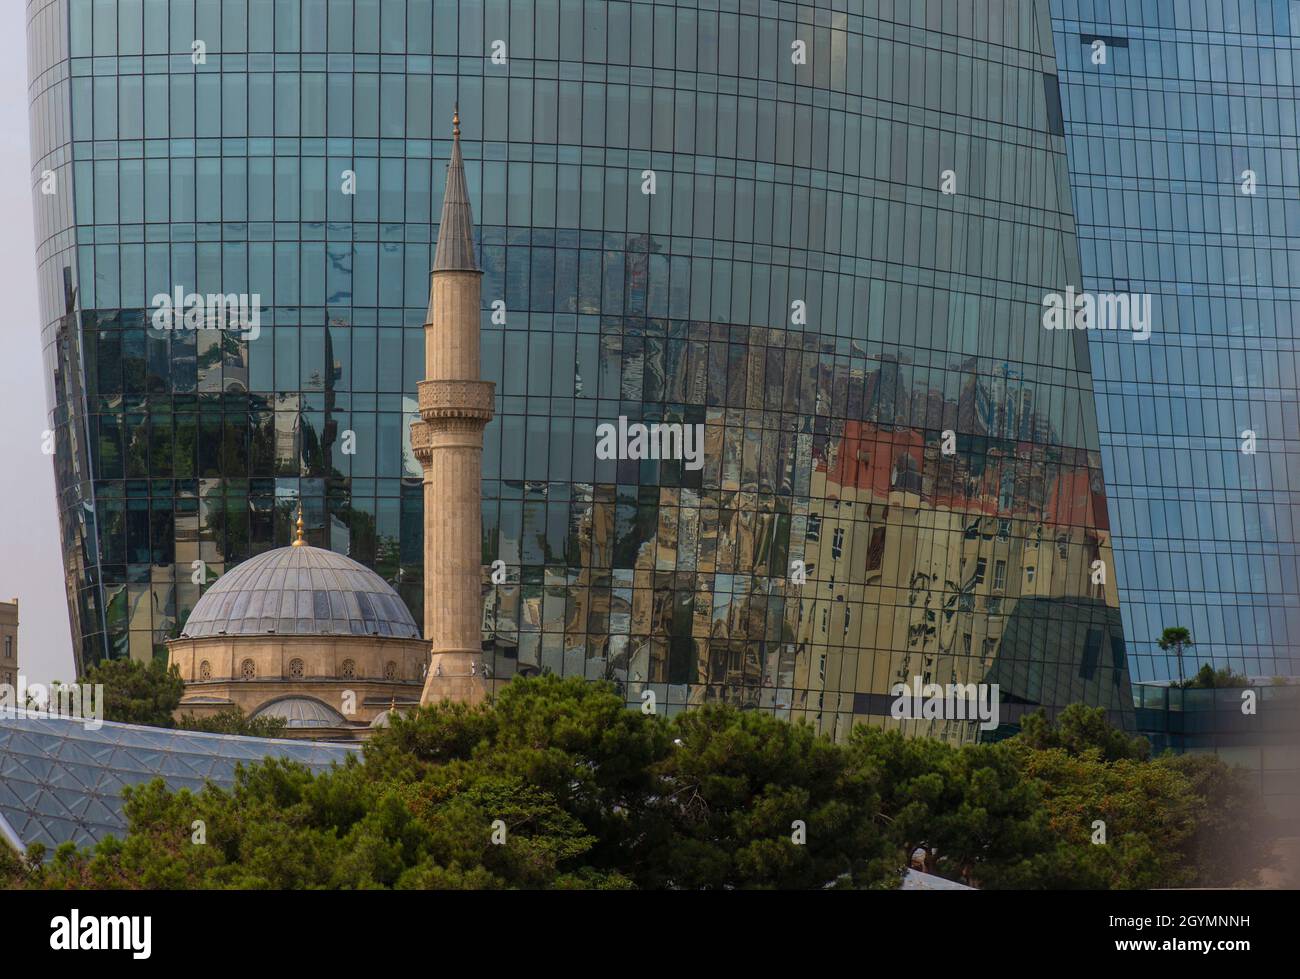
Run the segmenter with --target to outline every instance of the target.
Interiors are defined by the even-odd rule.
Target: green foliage
[[[65,849],[40,874],[40,886],[175,888],[539,888],[896,886],[901,859],[879,828],[877,775],[859,768],[844,747],[768,716],[712,707],[671,720],[628,710],[611,687],[549,677],[509,684],[491,709],[446,705],[397,717],[366,746],[365,758],[316,776],[291,763],[273,760],[240,769],[230,791],[169,792],[160,780],[127,792],[127,839],[103,841],[92,850]],[[806,845],[794,842],[796,820],[806,825]],[[193,843],[194,826],[202,825],[206,842]],[[12,871],[6,875],[12,887],[25,881]]]
[[[86,670],[79,682],[83,684],[102,684],[104,692],[105,720],[169,728],[174,727],[173,714],[183,694],[184,685],[177,668],[157,659],[146,664],[129,659],[104,660]]]
[[[1186,648],[1194,645],[1190,631],[1184,627],[1176,626],[1165,628],[1157,644],[1164,651],[1173,650],[1177,659],[1179,674],[1179,682],[1183,683],[1183,655]]]
[[[266,717],[248,718],[239,706],[233,706],[206,717],[198,717],[190,713],[184,714],[176,723],[176,727],[187,730],[223,734],[271,738],[282,737],[286,724],[284,718]]]
[[[1046,750],[1024,750],[1021,758],[1025,775],[1042,785],[1044,807],[1052,833],[1060,842],[1052,856],[1034,868],[1043,878],[1033,883],[1006,878],[1005,884],[1039,887],[1113,889],[1191,886],[1196,880],[1196,868],[1182,860],[1182,848],[1195,828],[1195,809],[1187,781],[1166,767],[1125,758],[1106,762],[1095,748],[1077,755],[1059,747]],[[1094,842],[1094,834],[1104,828],[1104,842]]]
[[[882,812],[891,839],[908,855],[919,855],[922,870],[975,886],[990,886],[1011,869],[1022,868],[1054,846],[1041,805],[1041,787],[1021,776],[1015,755],[1003,744],[973,744],[960,747],[934,740],[904,738],[899,732],[860,727],[854,731],[849,745],[865,765],[878,764],[884,789]]]
[[[1207,663],[1202,665],[1197,674],[1183,682],[1172,685],[1187,689],[1220,688],[1242,688],[1250,686],[1249,677],[1235,673],[1228,667],[1216,670],[1212,665]]]
[[[205,718],[187,714],[177,720],[174,715],[185,689],[177,667],[167,665],[162,659],[155,659],[146,664],[130,659],[104,661],[87,669],[81,680],[81,684],[103,684],[106,720],[167,728],[174,728],[215,733],[273,738],[283,736],[285,722],[277,718],[248,718],[238,706],[232,706]]]
[[[271,759],[239,770],[230,790],[169,791],[161,780],[126,790],[127,835],[82,851],[66,844],[49,862],[0,853],[0,887],[199,888],[681,889],[895,887],[910,854],[928,871],[985,888],[1184,886],[1250,879],[1264,852],[1251,834],[1260,824],[1253,792],[1240,776],[1211,758],[1147,760],[1146,743],[1106,727],[1101,712],[1071,708],[1054,724],[1031,718],[1020,736],[1002,742],[959,746],[860,726],[843,745],[767,715],[712,704],[668,719],[628,709],[609,686],[548,677],[513,681],[491,706],[444,705],[396,717],[367,744],[364,755],[318,776],[293,763]],[[1106,845],[1092,842],[1097,819],[1106,822]]]
[[[1184,861],[1197,869],[1196,884],[1207,887],[1253,886],[1258,872],[1270,856],[1274,840],[1285,834],[1268,813],[1246,770],[1228,765],[1214,755],[1188,754],[1179,756],[1170,755],[1160,758],[1158,762],[1188,781],[1195,815],[1195,829],[1184,842],[1182,849]]]
[[[1052,726],[1043,717],[1022,726],[1022,733],[1004,744],[1017,754],[1025,776],[1040,783],[1052,833],[1060,842],[1053,859],[1039,862],[1040,886],[1054,888],[1220,887],[1252,882],[1271,857],[1269,840],[1276,828],[1265,812],[1259,793],[1244,773],[1212,756],[1167,754],[1148,762],[1149,747],[1144,738],[1130,738],[1105,724],[1103,709],[1071,705]],[[1104,823],[1104,843],[1094,842],[1097,821]]]
[[[764,715],[708,706],[676,716],[671,726],[676,748],[652,767],[659,783],[650,802],[648,845],[641,848],[640,886],[698,888],[746,888],[897,887],[900,856],[877,825],[881,780],[875,767],[859,765],[852,754],[805,727],[776,722]],[[792,842],[801,822],[806,838],[801,846]]]
[[[1150,745],[1144,737],[1131,737],[1107,723],[1104,708],[1073,704],[1062,711],[1054,724],[1049,722],[1042,708],[1023,719],[1018,737],[1021,742],[1038,750],[1062,749],[1074,756],[1079,756],[1091,749],[1096,749],[1104,761],[1127,759],[1144,761],[1150,756]]]
[[[17,852],[4,841],[0,841],[0,885],[21,886],[31,883],[39,882],[41,878],[41,867],[44,857],[45,849],[42,844],[33,844],[26,855]]]

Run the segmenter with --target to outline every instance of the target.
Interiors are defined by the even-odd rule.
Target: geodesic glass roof
[[[256,738],[182,731],[106,722],[97,730],[90,730],[79,720],[9,709],[0,711],[0,838],[22,850],[39,841],[51,851],[66,840],[85,847],[108,835],[124,836],[126,828],[121,799],[121,788],[161,776],[171,790],[187,788],[198,792],[208,779],[222,787],[233,784],[236,765],[274,756],[299,762],[318,772],[360,750],[357,745]]]

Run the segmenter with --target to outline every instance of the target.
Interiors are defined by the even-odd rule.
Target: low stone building
[[[0,683],[14,687],[18,685],[19,668],[18,663],[18,646],[19,600],[15,598],[8,602],[0,602]]]
[[[385,724],[388,709],[419,704],[430,649],[398,594],[375,573],[344,555],[304,544],[300,517],[297,540],[290,546],[266,552],[239,565],[216,581],[196,604],[179,637],[168,642],[170,662],[178,667],[186,689],[176,715],[209,716],[236,705],[251,717],[279,717],[286,721],[284,736],[320,740],[355,740],[365,737],[373,723]]]

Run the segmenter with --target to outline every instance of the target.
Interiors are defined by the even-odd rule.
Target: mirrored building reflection
[[[153,656],[180,628],[204,587],[238,562],[288,542],[297,505],[305,507],[308,539],[376,568],[421,619],[421,478],[407,436],[423,366],[423,322],[453,106],[459,104],[483,280],[483,368],[499,395],[484,454],[483,642],[494,679],[545,672],[615,681],[634,705],[651,692],[661,712],[717,701],[806,721],[840,737],[859,722],[966,740],[980,734],[971,721],[895,719],[891,689],[898,682],[997,684],[1001,735],[1026,711],[1084,700],[1127,722],[1132,712],[1086,338],[1042,329],[1043,296],[1081,285],[1048,3],[968,0],[709,4],[611,0],[173,0],[169,3],[32,2],[34,171],[55,170],[67,194],[35,197],[66,565],[80,657]],[[176,289],[262,297],[260,335],[155,329],[151,297]],[[597,427],[620,419],[703,426],[703,462],[596,458]]]

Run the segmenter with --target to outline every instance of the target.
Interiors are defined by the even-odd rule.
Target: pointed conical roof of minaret
[[[438,237],[433,267],[433,271],[479,271],[474,255],[472,214],[461,151],[458,108],[453,118],[453,145],[447,175]]]

